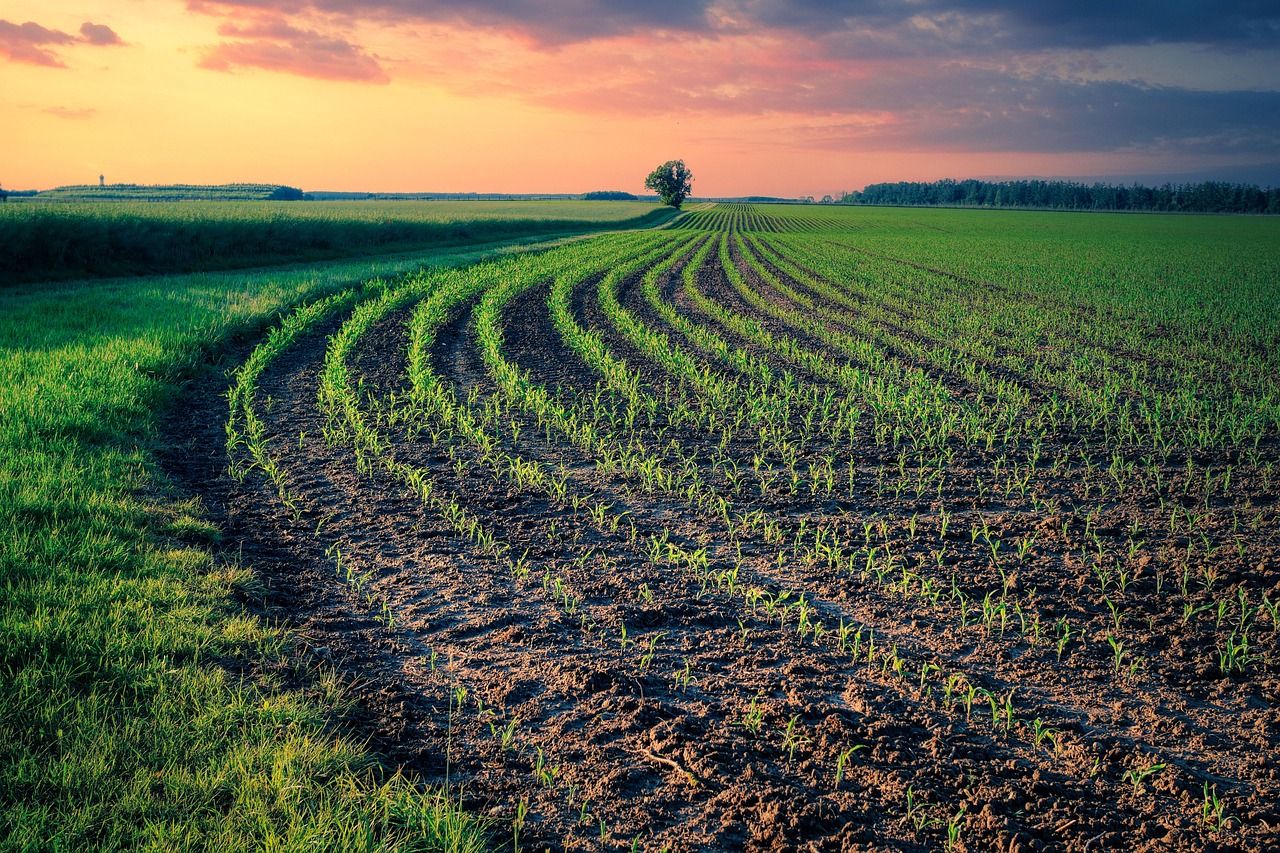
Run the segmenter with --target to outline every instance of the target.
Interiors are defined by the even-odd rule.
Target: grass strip
[[[0,294],[0,722],[0,850],[480,850],[484,844],[484,823],[462,813],[448,799],[378,765],[371,751],[336,729],[348,703],[334,675],[304,667],[289,633],[244,613],[230,599],[255,584],[251,569],[218,553],[219,535],[196,502],[173,495],[158,470],[159,413],[174,405],[184,383],[208,368],[229,340],[256,335],[288,306],[342,292],[373,266],[339,265],[321,271],[159,278]],[[462,253],[438,262],[470,259]]]

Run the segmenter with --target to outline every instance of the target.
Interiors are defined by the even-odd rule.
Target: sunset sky
[[[311,190],[557,192],[615,189],[641,193],[644,175],[664,159],[683,158],[696,174],[695,195],[832,195],[876,181],[1001,176],[1077,176],[1218,173],[1231,179],[1273,182],[1280,162],[1280,7],[1272,0],[1181,2],[1171,0],[879,0],[828,3],[817,0],[487,0],[451,3],[434,0],[0,0],[0,186],[16,190],[95,182],[101,172],[109,183],[282,183]]]

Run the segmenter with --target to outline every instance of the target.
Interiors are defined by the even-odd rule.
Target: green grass
[[[200,505],[173,495],[156,466],[158,413],[175,402],[182,382],[207,369],[226,339],[257,334],[287,307],[369,278],[421,266],[423,257],[376,263],[345,263],[307,270],[193,275],[0,290],[0,777],[0,850],[475,850],[484,846],[485,826],[446,799],[380,767],[371,753],[337,728],[346,705],[333,675],[302,667],[290,635],[238,610],[231,595],[255,584],[251,568],[218,553],[218,532],[203,518]],[[462,264],[499,252],[468,249],[424,259],[435,264]]]
[[[139,275],[222,269],[376,254],[653,225],[670,217],[675,212],[649,203],[564,201],[545,202],[355,201],[329,202],[189,202],[58,203],[24,202],[0,206],[0,284],[115,275]]]

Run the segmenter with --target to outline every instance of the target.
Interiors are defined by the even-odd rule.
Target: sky
[[[468,0],[0,0],[0,186],[12,190],[106,181],[110,183],[279,183],[311,190],[535,193],[610,189],[641,193],[647,172],[667,159],[683,159],[695,173],[695,196],[832,196],[879,181],[1025,176],[1199,175],[1280,184],[1280,41],[1280,5],[1273,0],[875,0]]]

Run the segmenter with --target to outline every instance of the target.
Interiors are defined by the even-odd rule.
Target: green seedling
[[[868,749],[867,745],[861,744],[857,744],[846,749],[837,754],[836,766],[836,770],[834,779],[833,790],[838,790],[845,773],[846,767],[853,755],[858,751]]]
[[[1219,797],[1216,784],[1211,787],[1207,781],[1203,785],[1202,822],[1207,831],[1216,834],[1227,830],[1232,822],[1239,823],[1239,819],[1226,813],[1226,802]]]
[[[811,739],[797,729],[798,715],[793,715],[788,722],[783,735],[782,748],[788,752],[788,766],[794,763],[795,752],[800,747],[811,743]]]
[[[764,713],[763,709],[759,707],[758,700],[753,698],[747,711],[745,712],[743,720],[734,724],[741,726],[749,731],[753,735],[758,735],[763,723]]]
[[[1133,792],[1135,796],[1140,793],[1143,783],[1148,779],[1164,770],[1168,765],[1164,763],[1157,763],[1145,768],[1137,768],[1126,771],[1122,777],[1122,781],[1131,783],[1133,787]]]

